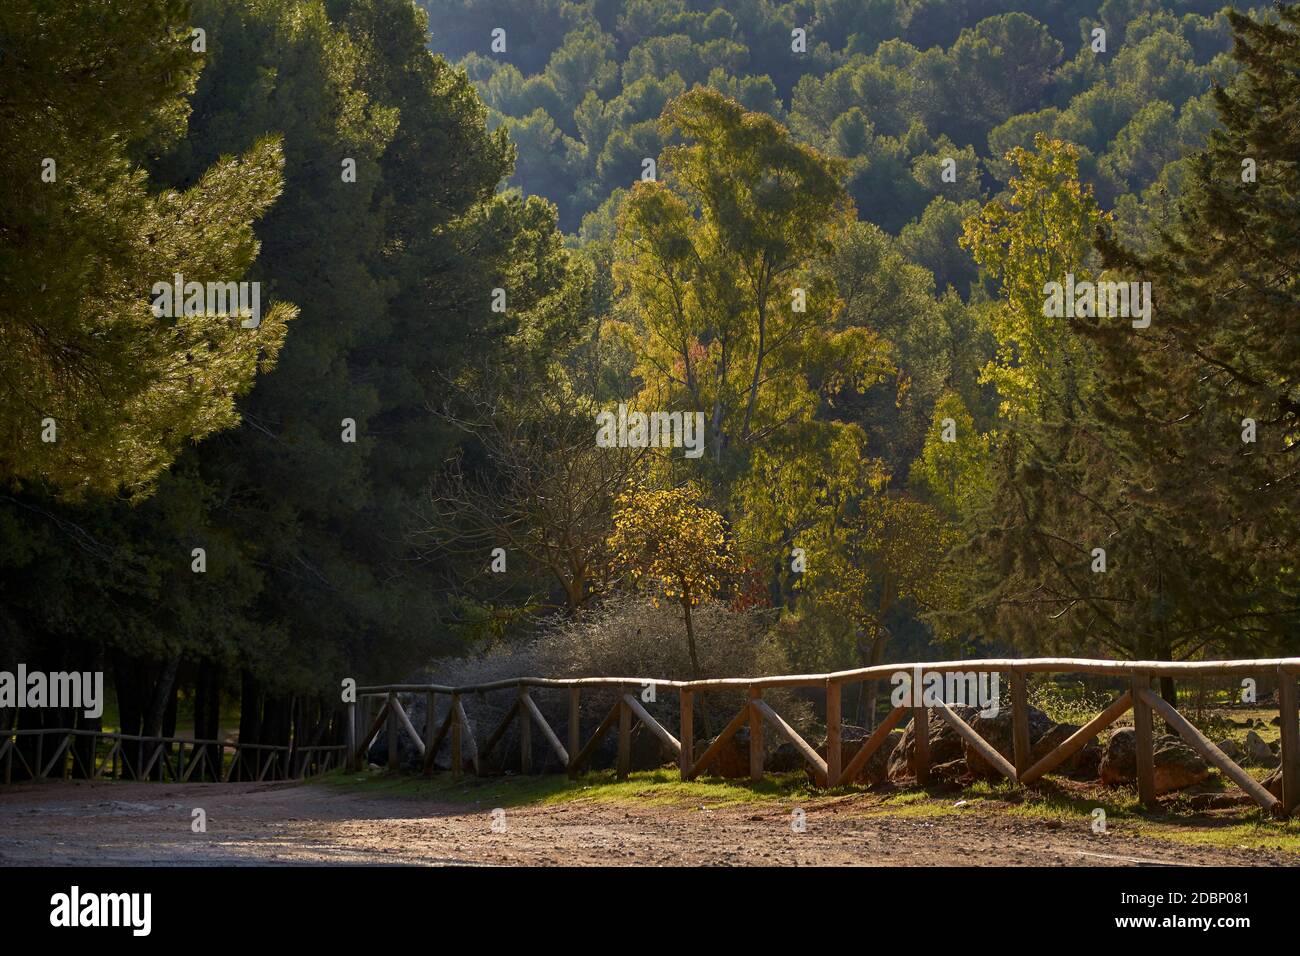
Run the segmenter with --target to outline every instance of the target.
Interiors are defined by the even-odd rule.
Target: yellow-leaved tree
[[[702,505],[700,493],[693,484],[665,490],[630,488],[617,498],[609,544],[615,568],[629,574],[635,582],[682,606],[693,677],[700,677],[696,637],[691,610],[705,600],[716,596],[737,568],[721,514]]]
[[[1010,201],[994,200],[965,222],[960,242],[989,276],[1001,282],[1003,299],[990,313],[990,323],[997,340],[997,357],[983,370],[982,381],[994,384],[1003,399],[1002,413],[1012,416],[1022,413],[1036,414],[1047,404],[1060,404],[1076,390],[1086,344],[1069,329],[1069,319],[1044,315],[1045,284],[1065,282],[1068,273],[1078,282],[1094,278],[1088,267],[1096,226],[1110,218],[1095,202],[1091,188],[1078,181],[1078,150],[1068,143],[1039,134],[1035,138],[1034,151],[1016,147],[1005,156],[1020,172],[1010,180]]]

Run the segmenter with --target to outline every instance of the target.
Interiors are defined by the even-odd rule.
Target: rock
[[[1235,762],[1240,763],[1244,757],[1245,753],[1240,745],[1233,738],[1226,738],[1216,743],[1216,746],[1227,756]]]
[[[1178,790],[1203,782],[1209,775],[1209,768],[1198,754],[1176,737],[1159,734],[1154,742],[1155,786],[1157,794]],[[1123,728],[1113,732],[1106,745],[1099,768],[1101,780],[1107,786],[1129,785],[1136,783],[1136,736],[1133,728]]]
[[[634,771],[656,770],[667,764],[676,764],[677,757],[662,741],[638,721],[633,728],[630,741],[630,769]],[[558,760],[544,738],[540,742],[542,750],[538,748],[540,733],[534,730],[533,737],[534,750],[533,763],[535,772],[541,767],[541,762],[553,757],[553,763],[558,767]],[[617,745],[617,733],[609,734]]]
[[[996,716],[984,716],[975,711],[970,718],[963,717],[973,730],[1010,762],[1014,764],[1013,719],[1012,708],[1000,708]],[[1002,774],[963,739],[962,744],[964,758],[972,775],[987,778],[1001,778]],[[1050,734],[1057,725],[1043,712],[1030,705],[1028,712],[1031,748]],[[1042,749],[1039,756],[1047,753],[1053,747],[1049,745]],[[1059,740],[1063,740],[1073,731],[1067,731]]]
[[[766,771],[777,773],[795,772],[807,766],[806,762],[801,754],[793,745],[786,741],[782,741],[780,745],[772,752],[765,755],[764,766]]]
[[[1102,783],[1108,786],[1130,785],[1136,781],[1136,765],[1135,732],[1132,728],[1122,728],[1112,732],[1106,743],[1099,769],[1099,775]]]
[[[1255,801],[1246,793],[1202,793],[1191,795],[1188,802],[1192,809],[1199,811],[1214,809],[1225,809],[1253,805]]]
[[[1100,771],[1100,767],[1103,751],[1097,739],[1093,737],[1075,757],[1066,762],[1067,766],[1073,765],[1068,774],[1071,778],[1079,780],[1098,780]]]
[[[399,722],[397,735],[398,759],[401,770],[422,770],[423,758],[403,726]],[[388,746],[387,721],[373,740],[366,756],[368,762],[386,769],[388,761]],[[417,699],[403,701],[403,706],[416,730],[422,730],[425,722],[425,707],[423,698],[421,694]]]
[[[932,707],[929,711],[928,732],[931,768],[964,757],[962,739],[951,725]],[[890,780],[897,781],[908,778],[915,778],[914,754],[915,746],[915,723],[910,721],[890,756],[888,764],[888,775]],[[977,712],[975,708],[954,705],[953,711],[969,724]]]
[[[1247,732],[1245,743],[1246,758],[1252,763],[1263,766],[1268,766],[1272,764],[1274,757],[1273,753],[1269,746],[1254,730]]]
[[[1210,769],[1203,759],[1191,748],[1177,738],[1165,736],[1157,743],[1155,753],[1155,781],[1157,794],[1186,788],[1201,783],[1209,777]]]
[[[717,776],[730,779],[749,777],[749,732],[746,726],[739,731],[723,744],[717,756],[703,774]],[[695,752],[697,760],[713,743],[718,738],[696,742]]]
[[[959,758],[930,767],[930,778],[932,782],[945,783],[955,783],[972,775],[966,759]]]
[[[900,731],[892,731],[862,767],[852,782],[859,785],[874,786],[887,782],[889,778],[888,769],[891,755],[904,734]],[[872,732],[865,728],[844,724],[841,728],[841,767],[846,766],[855,757]],[[827,752],[825,738],[816,749],[818,753],[824,760]],[[811,768],[806,768],[811,781],[813,777]]]
[[[1052,773],[1063,773],[1075,779],[1090,780],[1097,778],[1102,751],[1096,737],[1093,737],[1078,751],[1057,767]],[[1054,725],[1040,737],[1032,743],[1030,758],[1031,766],[1061,745],[1079,729],[1080,725],[1061,723]]]
[[[1269,775],[1261,781],[1262,786],[1280,800],[1282,797],[1282,768],[1279,766]]]
[[[730,779],[748,778],[750,772],[749,753],[749,727],[743,727],[723,745],[716,759],[703,773]],[[797,748],[783,740],[774,750],[765,753],[763,765],[765,772],[782,773],[795,772],[807,766]],[[694,753],[697,760],[717,738],[695,741]],[[669,753],[669,758],[673,760],[673,755]]]
[[[1270,720],[1271,725],[1280,727],[1282,724],[1282,720],[1280,714],[1273,717],[1271,721]]]

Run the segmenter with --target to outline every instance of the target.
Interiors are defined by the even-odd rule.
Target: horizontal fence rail
[[[1070,658],[995,658],[881,665],[831,673],[689,680],[630,677],[549,678],[523,677],[470,685],[398,684],[358,687],[358,701],[349,704],[347,769],[360,769],[381,730],[386,732],[388,769],[399,769],[398,737],[405,733],[421,757],[424,774],[432,773],[438,747],[448,741],[453,776],[463,773],[467,761],[476,775],[513,724],[518,728],[521,772],[531,773],[533,728],[537,730],[572,778],[581,774],[606,736],[617,728],[616,775],[622,780],[630,771],[632,725],[637,721],[677,757],[683,779],[693,779],[710,768],[728,742],[745,727],[749,732],[749,767],[752,780],[763,778],[765,727],[793,746],[820,787],[837,787],[852,782],[897,726],[911,719],[915,729],[914,773],[919,786],[929,783],[929,721],[936,713],[979,755],[1006,778],[1023,786],[1032,785],[1066,762],[1128,711],[1133,711],[1139,798],[1148,806],[1156,805],[1154,725],[1157,715],[1199,754],[1266,810],[1278,815],[1292,814],[1300,804],[1300,716],[1296,705],[1300,658],[1183,662],[1102,660]],[[1152,689],[1156,678],[1263,676],[1277,679],[1281,724],[1282,797],[1270,792]],[[845,766],[842,760],[842,690],[845,685],[889,678],[902,671],[922,683],[929,674],[1002,672],[1011,676],[1013,755],[1005,757],[945,702],[893,707]],[[1026,675],[1033,673],[1100,675],[1122,680],[1127,686],[1107,708],[1032,764]],[[819,687],[825,695],[827,737],[824,757],[763,699],[765,691]],[[746,703],[700,755],[695,753],[694,729],[697,699],[706,692],[744,692]],[[464,708],[462,697],[512,691],[515,699],[480,747]],[[678,691],[681,723],[676,736],[643,706],[635,692],[648,685]],[[581,738],[579,703],[583,690],[614,690],[616,701],[585,744]],[[563,743],[533,699],[532,691],[568,691],[568,741]],[[424,695],[426,719],[423,733],[416,729],[400,697]],[[436,721],[434,703],[439,695],[451,697],[446,716]],[[374,702],[383,702],[371,717]]]
[[[40,780],[75,778],[174,782],[234,782],[300,779],[333,769],[347,761],[347,744],[300,746],[273,745],[171,737],[133,735],[84,729],[55,728],[0,729],[0,762],[4,784],[12,783],[16,766],[26,773],[23,779]],[[33,741],[30,747],[19,746],[22,740]]]

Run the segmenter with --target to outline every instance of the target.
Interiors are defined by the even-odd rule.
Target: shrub
[[[642,597],[620,596],[579,618],[547,624],[534,639],[522,644],[494,643],[469,657],[434,660],[424,678],[440,685],[467,686],[526,676],[555,678],[606,677],[689,679],[691,667],[680,610],[676,605],[656,604]],[[705,677],[765,676],[788,673],[786,658],[768,635],[773,612],[759,609],[732,612],[722,602],[710,601],[695,608],[701,674]],[[514,700],[510,690],[463,696],[462,701],[478,742],[482,743],[503,718]],[[744,702],[745,692],[711,692],[696,698],[696,739],[718,732]],[[615,689],[583,689],[580,707],[584,743],[617,700]],[[567,740],[567,690],[534,689],[531,695],[562,742]],[[811,708],[788,691],[774,691],[764,695],[792,726],[805,728],[811,723]],[[678,693],[672,688],[657,688],[655,701],[644,705],[675,736],[680,725]],[[518,735],[513,725],[493,751],[492,767],[517,765]],[[532,734],[535,770],[558,770],[558,760],[537,731]],[[599,767],[611,760],[616,735],[610,734],[595,763]],[[416,726],[423,727],[423,705],[416,699],[411,705]],[[444,718],[450,702],[440,696],[436,703],[438,722]],[[643,687],[634,683],[633,692],[640,695]]]

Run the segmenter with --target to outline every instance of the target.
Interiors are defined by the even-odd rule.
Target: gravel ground
[[[583,800],[505,810],[503,832],[494,832],[492,808],[362,793],[304,784],[154,784],[69,782],[17,785],[0,792],[0,865],[253,865],[312,864],[527,865],[1134,865],[1297,865],[1300,856],[1278,850],[1195,846],[1142,836],[1120,823],[1105,835],[1093,835],[1086,819],[1068,823],[1000,812],[986,803],[959,812],[934,815],[876,812],[879,798],[864,794],[808,801],[805,832],[793,832],[790,803],[770,802],[708,807]],[[191,832],[192,810],[206,811],[207,833]]]

